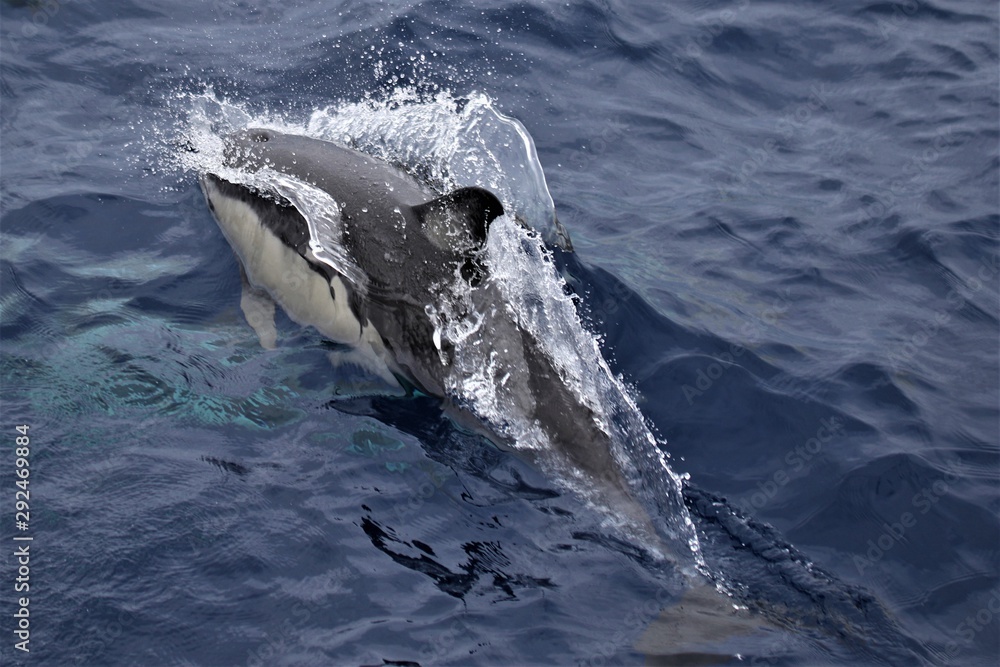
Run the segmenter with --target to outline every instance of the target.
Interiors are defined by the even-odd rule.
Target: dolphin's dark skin
[[[595,489],[591,497],[621,519],[645,545],[672,559],[645,511],[634,498],[598,416],[572,388],[536,336],[517,322],[481,257],[491,223],[505,212],[495,194],[478,187],[463,188],[439,197],[409,175],[387,163],[330,142],[261,129],[234,132],[226,140],[226,165],[247,173],[269,168],[311,185],[332,198],[340,209],[341,246],[364,279],[356,280],[314,256],[307,219],[277,191],[258,192],[209,173],[200,177],[207,203],[239,259],[246,287],[242,307],[265,346],[274,343],[273,313],[276,300],[297,323],[313,326],[330,339],[363,349],[404,385],[441,399],[448,414],[459,423],[480,432],[502,447],[513,447],[531,461],[564,470]],[[755,639],[796,625],[776,609],[763,616],[734,608],[733,601],[698,577],[690,580],[677,606],[669,608],[648,628],[639,645],[655,664],[712,664],[730,661],[732,654],[704,652],[716,643],[746,635],[751,651],[760,649]],[[441,334],[442,317],[482,319],[473,339],[475,359],[495,360],[494,387],[510,420],[529,425],[547,441],[547,446],[522,447],[501,419],[479,415],[467,397],[454,388],[468,378],[456,378],[456,358],[464,352]],[[458,283],[467,299],[450,300],[449,291]]]
[[[461,404],[461,397],[447,395],[446,382],[454,349],[449,341],[435,338],[435,326],[425,308],[441,301],[441,287],[461,277],[469,283],[473,307],[484,316],[479,342],[485,359],[493,350],[509,374],[505,389],[514,418],[537,424],[557,455],[557,461],[583,473],[615,500],[609,504],[645,531],[652,530],[644,511],[632,500],[613,455],[609,436],[598,427],[594,412],[575,395],[538,342],[509,316],[497,287],[489,281],[479,255],[491,222],[505,211],[493,193],[478,187],[463,188],[437,198],[409,175],[380,160],[330,142],[256,128],[228,136],[225,151],[227,165],[254,173],[265,166],[313,185],[332,197],[340,205],[344,248],[368,279],[365,286],[348,286],[350,311],[362,329],[371,324],[390,359],[386,360],[392,371],[426,394],[443,398],[449,414],[463,425],[485,433],[500,446],[515,445],[492,424],[484,423]],[[224,221],[220,201],[239,200],[254,210],[257,220],[238,223],[262,226],[327,279],[333,277],[330,268],[309,258],[307,223],[296,208],[209,174],[202,181],[206,196],[223,230],[235,223]],[[253,251],[237,249],[248,275],[254,276]],[[309,324],[309,316],[292,317]],[[255,261],[277,261],[264,256]],[[255,286],[270,291],[268,284]]]
[[[365,279],[356,283],[312,254],[307,220],[280,193],[255,191],[208,173],[201,177],[202,189],[219,225],[238,256],[252,296],[244,295],[244,310],[264,344],[260,314],[273,316],[273,298],[299,323],[313,326],[330,339],[364,348],[382,362],[403,385],[441,399],[447,414],[460,424],[484,434],[499,446],[513,448],[530,461],[559,468],[594,490],[590,497],[611,512],[644,544],[669,559],[674,558],[653,527],[646,510],[636,501],[614,453],[611,437],[601,427],[596,412],[577,395],[536,336],[517,322],[480,256],[492,222],[505,211],[495,195],[480,187],[463,188],[439,197],[409,175],[387,163],[330,142],[256,128],[235,133],[226,139],[226,165],[248,173],[268,168],[310,184],[332,198],[340,209],[343,248]],[[733,656],[704,653],[705,647],[744,635],[749,638],[793,625],[776,612],[762,616],[734,608],[733,601],[697,576],[689,581],[677,607],[669,607],[647,631],[641,648],[665,664],[711,664]],[[522,447],[503,424],[478,413],[467,397],[455,391],[458,348],[439,333],[443,311],[457,320],[472,316],[482,319],[474,338],[476,358],[497,360],[496,386],[510,419],[532,426],[548,442],[546,447]],[[450,288],[464,280],[465,305],[442,307]]]

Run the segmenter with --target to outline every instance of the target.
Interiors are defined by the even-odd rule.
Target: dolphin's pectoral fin
[[[433,243],[439,247],[451,250],[468,250],[480,248],[486,241],[489,224],[497,217],[504,214],[503,206],[494,194],[484,188],[476,187],[464,187],[435,199],[412,208],[423,226],[424,231]]]
[[[277,334],[274,320],[275,316],[275,303],[265,292],[251,285],[241,263],[240,268],[242,287],[240,306],[248,322],[254,330],[262,347],[266,349],[275,349]]]

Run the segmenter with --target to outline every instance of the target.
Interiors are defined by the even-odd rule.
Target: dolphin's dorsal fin
[[[486,241],[489,224],[497,217],[505,213],[502,204],[492,192],[480,187],[466,187],[458,189],[428,202],[413,207],[414,212],[422,224],[424,232],[433,243],[443,249],[462,251],[481,247]]]

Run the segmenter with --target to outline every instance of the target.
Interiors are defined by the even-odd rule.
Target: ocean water
[[[0,664],[102,665],[995,664],[1000,653],[1000,427],[998,7],[992,2],[654,2],[182,3],[5,0],[0,6],[0,347],[4,448],[0,578]],[[553,331],[553,341],[593,335],[623,393],[639,409],[663,459],[635,457],[639,472],[679,487],[680,506],[662,506],[666,526],[692,525],[696,571],[768,623],[755,636],[699,636],[696,606],[677,589],[675,569],[614,525],[579,489],[451,423],[433,399],[383,396],[364,391],[366,379],[328,364],[329,344],[280,317],[278,350],[263,350],[239,309],[240,281],[235,260],[204,202],[195,176],[224,130],[249,124],[349,135],[440,182],[479,178],[517,198],[535,226],[552,237],[547,195],[575,250],[553,250],[553,262],[578,300],[582,329]],[[495,133],[457,134],[477,108],[512,120],[532,139],[535,154]],[[16,524],[17,425],[29,425],[30,522],[24,531]],[[30,653],[16,649],[20,597],[29,597]],[[18,592],[18,548],[30,547],[30,590]]]

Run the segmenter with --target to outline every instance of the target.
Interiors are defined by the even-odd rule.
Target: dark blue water
[[[1000,450],[998,325],[998,7],[993,2],[728,2],[420,3],[178,3],[9,0],[0,5],[2,402],[3,488],[0,663],[41,665],[620,664],[667,664],[658,653],[754,664],[995,664],[1000,653]],[[561,221],[569,230],[576,252],[556,256],[613,368],[635,387],[642,411],[664,441],[674,472],[690,475],[683,496],[699,535],[707,573],[773,625],[752,640],[700,640],[689,632],[661,562],[603,525],[601,514],[538,469],[451,424],[433,400],[374,397],[343,400],[322,339],[283,320],[278,351],[263,351],[240,313],[238,266],[203,201],[193,173],[178,167],[196,98],[303,125],[318,111],[387,98],[400,89],[419,96],[485,94],[497,109],[520,120],[532,135]],[[15,429],[30,424],[30,530],[15,525]],[[31,535],[30,593],[16,593],[15,536]],[[17,651],[14,612],[30,596],[30,654]]]

